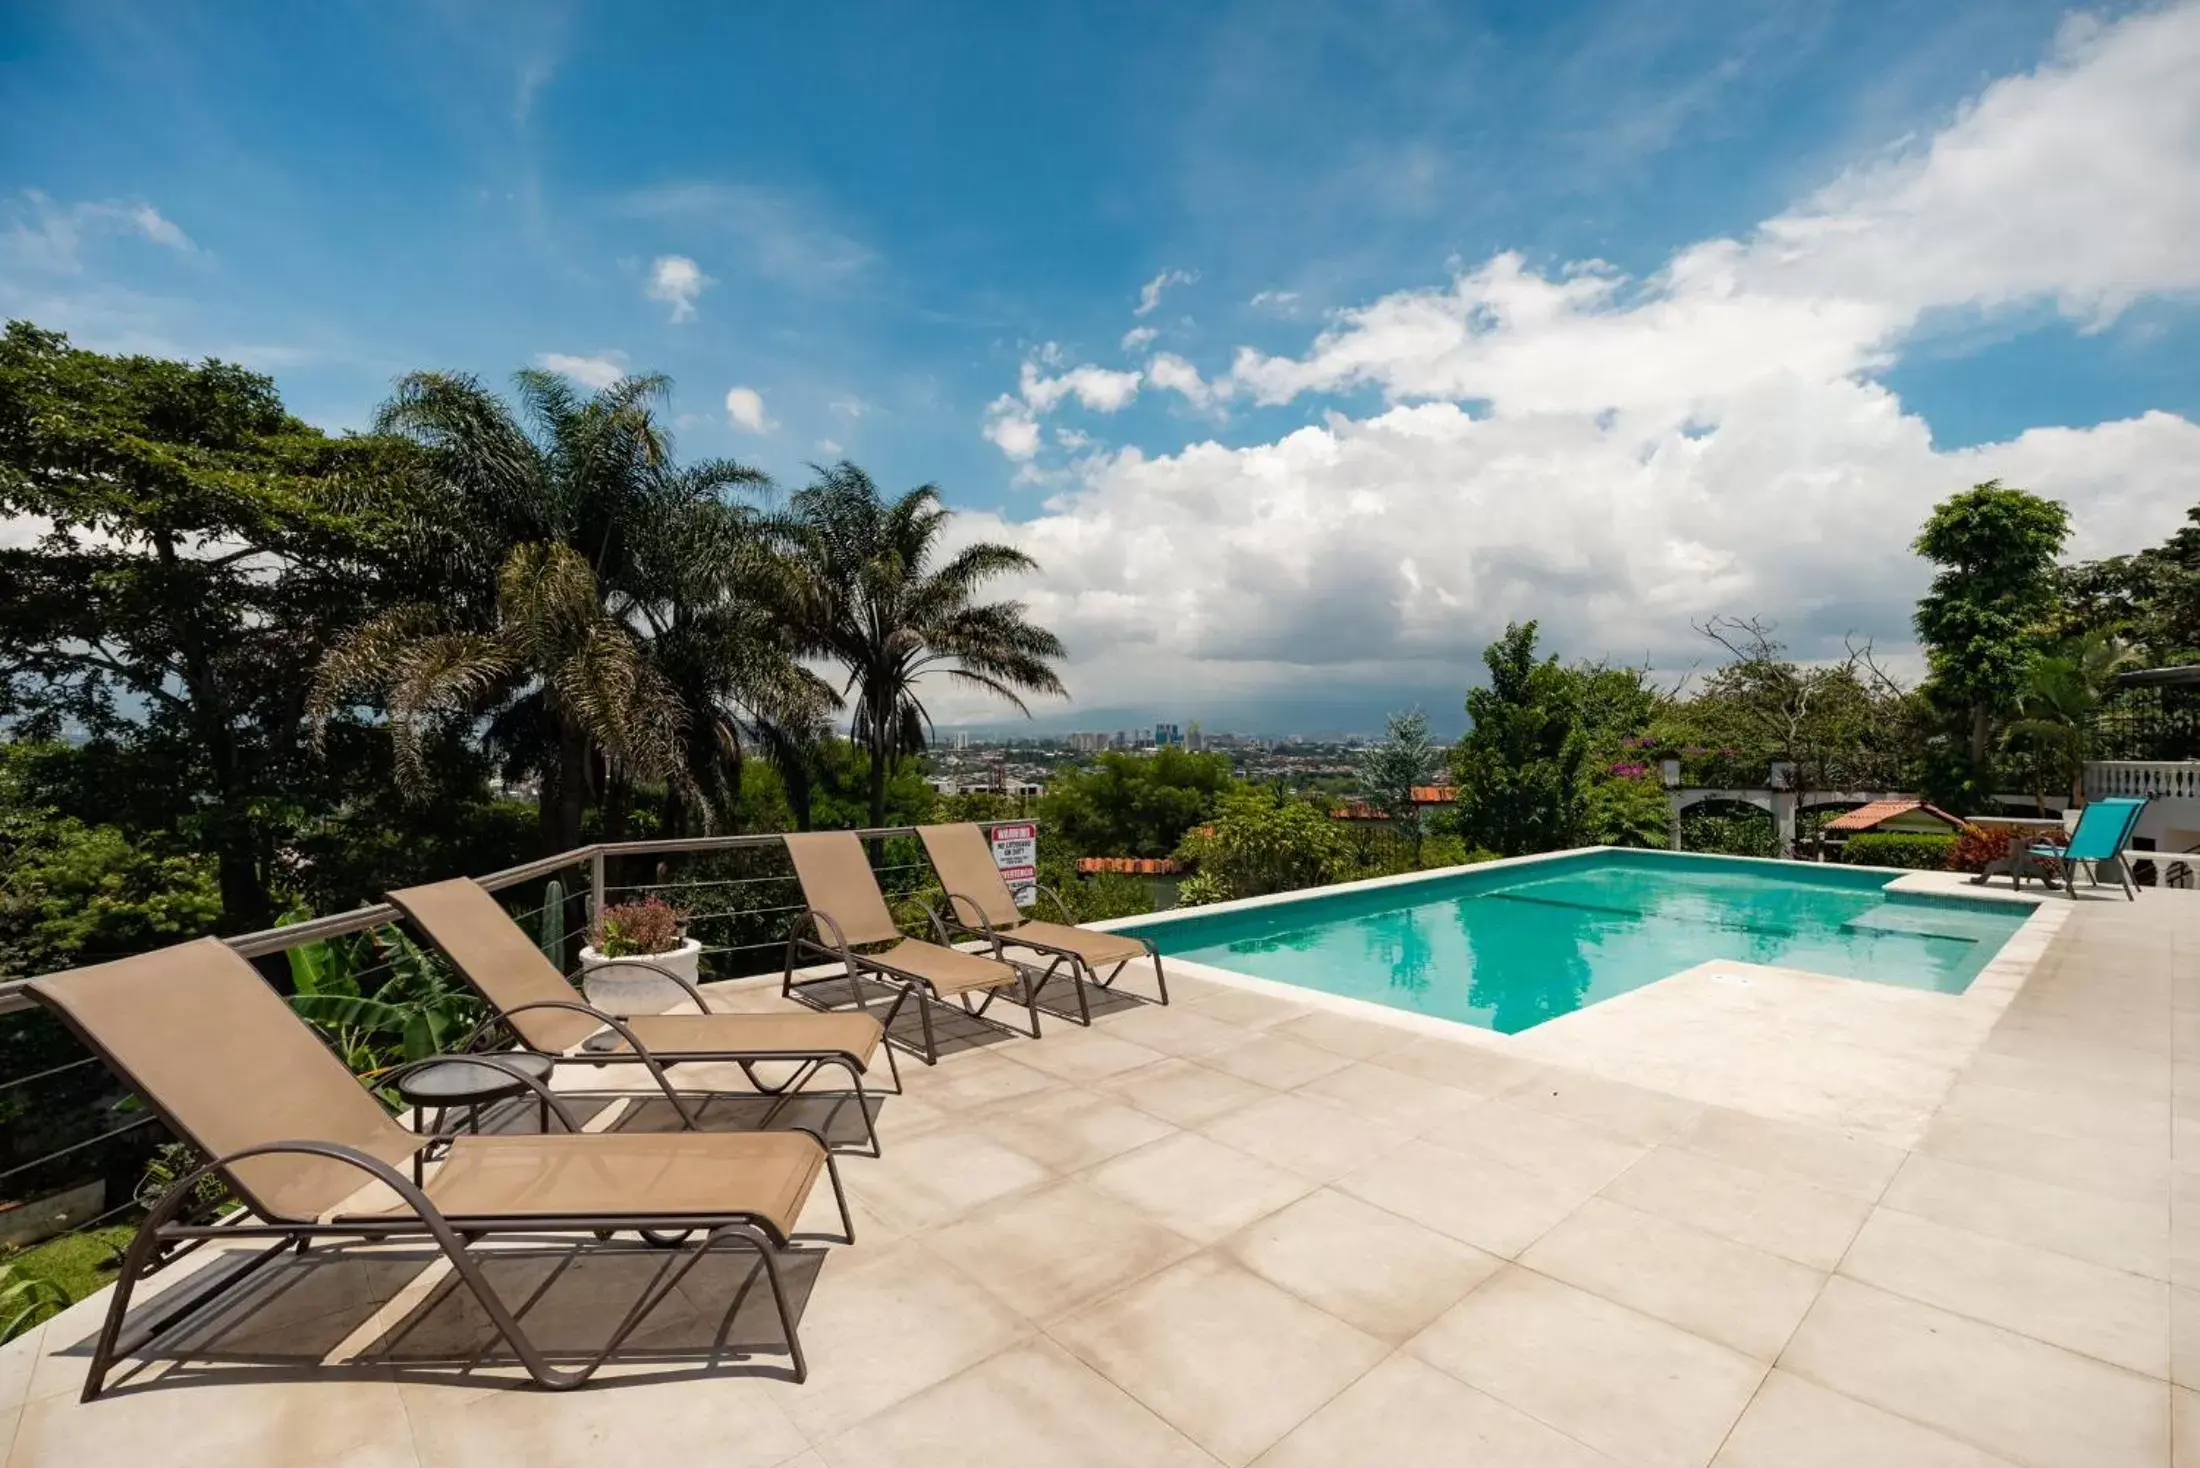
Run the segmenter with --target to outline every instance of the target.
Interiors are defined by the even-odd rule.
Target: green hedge
[[[1864,832],[1850,837],[1843,848],[1842,861],[1852,864],[1924,870],[1947,870],[1958,839],[1954,834],[1884,832]]]

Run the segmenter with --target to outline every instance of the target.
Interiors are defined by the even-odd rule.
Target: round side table
[[[421,1066],[395,1083],[398,1097],[414,1109],[414,1129],[428,1135],[441,1134],[450,1111],[464,1109],[466,1130],[478,1133],[483,1110],[496,1102],[533,1093],[529,1085],[502,1066],[510,1066],[547,1085],[555,1064],[549,1057],[522,1051],[507,1051],[496,1056],[503,1065],[491,1065],[461,1057]],[[538,1095],[538,1125],[545,1134],[549,1131],[549,1107]],[[432,1109],[436,1118],[433,1127],[421,1126],[424,1114]]]

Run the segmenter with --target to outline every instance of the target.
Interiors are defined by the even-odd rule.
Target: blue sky
[[[2026,190],[2121,188],[2173,238],[2199,189],[2187,104],[2119,95],[2196,29],[2190,6],[2091,12],[2016,4],[601,6],[12,4],[0,22],[0,305],[101,347],[233,357],[275,373],[295,411],[327,426],[361,426],[395,374],[419,366],[502,374],[533,361],[669,372],[685,450],[739,456],[794,484],[810,461],[848,454],[890,485],[936,480],[978,529],[1025,538],[1061,571],[1031,591],[1071,638],[1081,714],[1361,725],[1400,700],[1452,712],[1481,642],[1509,616],[1542,616],[1562,651],[1686,663],[1691,615],[1750,610],[1781,618],[1805,652],[1852,630],[1900,643],[1914,575],[1871,572],[1804,585],[1772,568],[1797,550],[1719,478],[1673,484],[1717,512],[1677,517],[1657,564],[1586,535],[1650,491],[1627,475],[1706,442],[1762,479],[1816,486],[1914,521],[1976,466],[2067,478],[2103,544],[2166,530],[2192,498],[2173,464],[2200,409],[2200,311],[2182,267],[2136,250],[2028,239],[2054,212],[2005,221],[1968,203],[1960,156],[2005,157]],[[1593,402],[1507,395],[1559,350],[1591,353],[1556,378],[1595,377],[1617,352],[1744,361],[1673,403],[1631,375]],[[1739,243],[1744,291],[1780,299],[1762,321],[1670,326],[1663,311],[1694,300],[1674,264],[1707,240]],[[1445,321],[1507,341],[1558,311],[1567,329],[1496,377],[1415,358],[1414,332]],[[2101,179],[2030,136],[2025,119],[2050,114],[2155,138],[2136,179]],[[1821,242],[1942,217],[1894,264]],[[1569,499],[1548,523],[1520,510],[1540,492],[1512,470],[1537,454]],[[1768,221],[1818,221],[1775,245],[1818,257],[1766,284]],[[1806,354],[1793,324],[1869,307],[1868,322]],[[2136,425],[2085,452],[2026,430]],[[1608,290],[1552,307],[1536,290],[1603,272]],[[1903,432],[1873,444],[1825,428],[1891,415]],[[1940,239],[2045,263],[1933,257]],[[1900,524],[1864,549],[1883,562],[1907,535]],[[1585,344],[1575,326],[1649,331]],[[1773,399],[1796,374],[1823,399]],[[1794,443],[1843,438],[1828,462]]]

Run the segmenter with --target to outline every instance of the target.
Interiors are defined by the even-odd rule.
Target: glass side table
[[[456,1056],[443,1061],[423,1065],[399,1079],[394,1087],[400,1099],[413,1108],[414,1129],[426,1135],[443,1134],[451,1111],[463,1111],[465,1130],[478,1134],[483,1110],[501,1101],[531,1094],[531,1088],[510,1070]],[[555,1064],[549,1057],[522,1051],[498,1052],[496,1059],[547,1085]],[[538,1127],[545,1135],[550,1131],[549,1104],[537,1095]],[[430,1110],[435,1114],[433,1126],[421,1125]]]

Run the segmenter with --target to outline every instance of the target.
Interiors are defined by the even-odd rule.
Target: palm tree
[[[2084,766],[2092,743],[2093,721],[2120,673],[2141,664],[2140,652],[2122,639],[2095,629],[2062,644],[2053,651],[2036,654],[2028,668],[2019,706],[2021,717],[2009,724],[2004,734],[2005,743],[2026,742],[2047,753],[2067,778],[2072,806],[2083,803]],[[2044,810],[2044,800],[2035,792],[2036,803]]]
[[[728,483],[763,483],[762,476],[738,466],[707,464],[682,472],[678,505],[638,539],[641,570],[658,595],[641,603],[637,613],[648,628],[651,654],[689,714],[682,754],[693,803],[668,786],[664,834],[681,835],[692,807],[725,822],[739,803],[744,757],[756,749],[786,772],[787,731],[822,727],[839,700],[830,686],[800,662],[791,609],[796,585],[790,566],[767,534],[770,526],[751,506],[726,503],[717,492]]]
[[[550,851],[577,845],[585,806],[605,788],[624,792],[634,780],[664,780],[676,802],[695,789],[687,747],[697,722],[643,633],[684,588],[676,578],[658,584],[664,544],[678,542],[714,511],[732,515],[727,494],[761,481],[755,472],[721,460],[678,469],[654,411],[669,385],[662,376],[632,376],[586,397],[558,374],[525,370],[515,376],[516,410],[470,375],[419,373],[403,378],[377,417],[377,431],[410,442],[418,472],[397,477],[374,508],[388,543],[384,573],[410,599],[354,631],[324,662],[310,700],[316,726],[349,697],[376,696],[389,713],[401,782],[417,793],[425,783],[419,738],[428,723],[486,721],[483,736],[511,776],[537,776],[542,840]]]
[[[1067,655],[1056,635],[1030,622],[1020,601],[976,602],[978,588],[1000,575],[1037,570],[1033,559],[1011,546],[980,541],[934,565],[941,534],[951,516],[935,487],[926,484],[888,501],[861,469],[843,460],[793,497],[786,537],[799,578],[797,612],[803,650],[838,663],[846,673],[843,696],[852,696],[851,738],[869,754],[869,813],[871,826],[883,825],[887,777],[892,759],[924,750],[931,720],[917,689],[926,675],[942,671],[951,683],[989,693],[1028,715],[1024,693],[1067,694],[1051,663]]]

